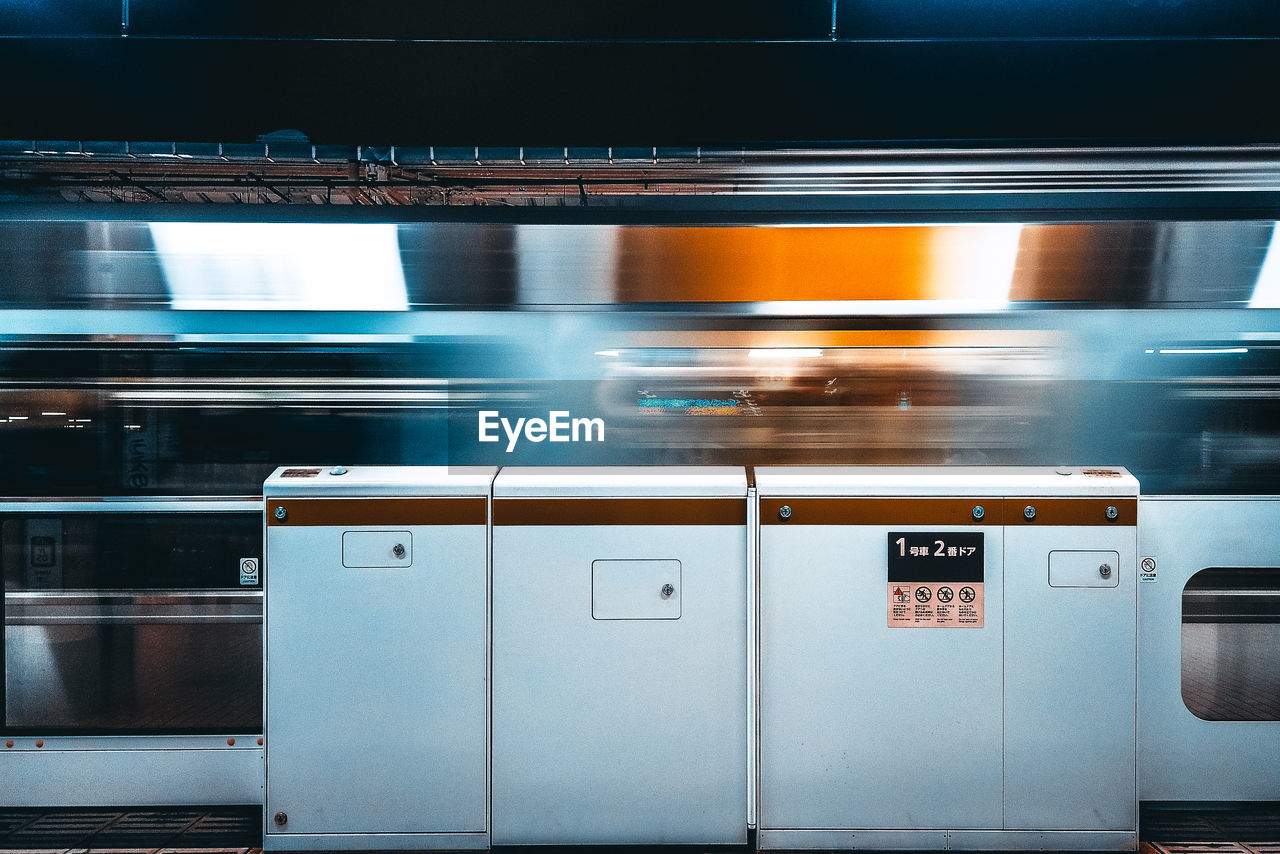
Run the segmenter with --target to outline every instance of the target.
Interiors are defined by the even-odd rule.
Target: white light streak
[[[823,354],[822,349],[810,348],[769,348],[765,349],[751,349],[748,353],[748,359],[787,359],[820,358]]]
[[[408,309],[407,291],[399,251],[397,228],[394,224],[264,223],[149,223],[175,310],[288,310],[403,311]]]

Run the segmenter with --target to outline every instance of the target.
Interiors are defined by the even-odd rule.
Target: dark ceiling
[[[1273,108],[1280,76],[1280,5],[1271,0],[834,0],[565,0],[556,3],[501,0],[228,0],[219,3],[164,0],[0,0],[0,74],[6,82],[0,139],[241,141],[290,127],[321,143],[425,145],[714,145],[830,141],[856,145],[1179,144],[1273,142],[1280,140],[1280,112]]]

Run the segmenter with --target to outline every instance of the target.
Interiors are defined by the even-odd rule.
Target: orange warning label
[[[917,583],[889,583],[888,588],[888,628],[917,628],[934,627],[979,628],[983,626],[984,612],[984,584],[980,582],[921,582]]]

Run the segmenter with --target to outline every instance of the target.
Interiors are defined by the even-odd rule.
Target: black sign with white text
[[[984,533],[964,531],[934,532],[892,532],[888,533],[888,583],[934,582],[979,583],[984,582]]]

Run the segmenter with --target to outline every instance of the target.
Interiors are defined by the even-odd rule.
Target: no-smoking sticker
[[[240,558],[239,564],[240,570],[240,586],[255,586],[259,584],[260,577],[259,572],[259,559],[255,557]]]

